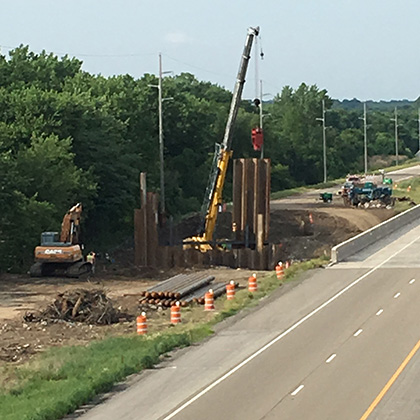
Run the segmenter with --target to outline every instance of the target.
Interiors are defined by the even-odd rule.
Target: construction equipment
[[[371,182],[366,182],[363,184],[354,184],[348,185],[343,191],[342,195],[345,205],[370,207],[375,200],[379,206],[386,206],[393,205],[395,201],[392,196],[392,188],[387,185],[377,185]]]
[[[202,221],[202,225],[198,235],[184,240],[184,248],[194,248],[204,252],[213,249],[213,237],[219,208],[222,204],[222,193],[229,161],[233,153],[231,148],[233,128],[239,108],[252,46],[253,40],[259,33],[259,27],[255,28],[249,28],[242,56],[231,103],[230,110],[226,126],[222,144],[216,144],[215,153],[201,212]]]
[[[92,264],[84,260],[82,252],[82,246],[80,243],[80,222],[82,210],[82,204],[78,203],[69,210],[63,218],[60,235],[58,232],[43,232],[41,235],[41,244],[35,248],[35,263],[31,266],[30,271],[31,277],[36,277],[62,275],[76,278],[83,274],[91,273]]]
[[[325,203],[331,203],[333,198],[333,194],[329,192],[322,192],[324,193],[320,193],[320,195],[319,199],[323,201]]]

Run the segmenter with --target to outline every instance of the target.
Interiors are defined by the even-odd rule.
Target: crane
[[[233,154],[232,145],[232,141],[233,127],[236,120],[242,94],[251,51],[254,38],[258,36],[259,32],[259,27],[250,27],[248,30],[244,48],[241,58],[239,69],[234,89],[227,122],[223,139],[221,144],[217,143],[211,171],[208,182],[201,212],[202,216],[202,225],[198,235],[184,240],[184,248],[194,248],[204,252],[212,249],[212,244],[217,218],[218,211],[219,207],[222,203],[222,194],[229,161]]]

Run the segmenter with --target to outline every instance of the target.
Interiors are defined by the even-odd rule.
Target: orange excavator
[[[61,233],[55,232],[43,232],[41,235],[41,244],[35,248],[35,263],[30,267],[30,277],[55,276],[63,275],[67,277],[77,277],[91,272],[92,264],[84,260],[82,252],[82,246],[80,243],[80,224],[82,209],[82,204],[78,203],[71,208],[65,215],[62,222]]]

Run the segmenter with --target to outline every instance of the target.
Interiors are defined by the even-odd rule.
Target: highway
[[[420,419],[420,383],[416,379],[420,373],[420,329],[418,321],[420,317],[420,222],[418,226],[412,225],[375,246],[352,257],[350,261],[311,272],[297,285],[286,292],[281,288],[257,308],[238,319],[227,321],[211,339],[201,345],[181,351],[163,365],[136,377],[128,388],[88,411],[79,418],[86,420],[128,419],[159,419],[163,420],[230,419],[252,420],[261,419],[291,420]]]

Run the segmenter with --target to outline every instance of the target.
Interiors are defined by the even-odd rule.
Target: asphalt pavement
[[[418,320],[420,316],[420,221],[418,226],[412,225],[370,249],[365,250],[350,261],[312,272],[295,287],[286,293],[279,289],[274,296],[262,302],[259,307],[219,330],[217,334],[202,344],[179,352],[164,364],[137,377],[129,387],[81,416],[82,420],[135,419],[183,419],[226,419],[331,420],[361,419],[370,407],[369,419],[420,419],[419,400],[420,384],[416,380],[420,371],[420,358],[416,351],[408,362],[407,357],[420,339]],[[381,397],[380,393],[393,377],[393,383]],[[406,368],[396,375],[405,360]]]

